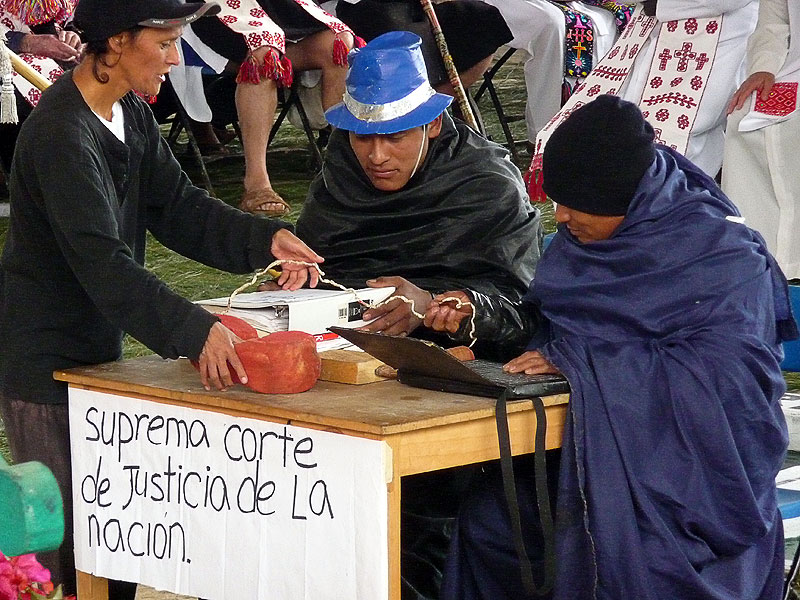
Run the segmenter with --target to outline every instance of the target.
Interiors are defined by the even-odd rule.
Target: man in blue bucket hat
[[[507,150],[481,137],[463,123],[455,122],[445,111],[453,98],[435,92],[429,83],[418,36],[408,32],[390,32],[351,52],[344,101],[328,110],[325,117],[334,126],[321,174],[313,181],[297,228],[326,258],[325,271],[334,281],[350,286],[397,286],[397,294],[412,299],[416,312],[422,314],[434,293],[471,285],[487,292],[518,300],[531,281],[539,256],[541,231],[539,210],[529,203],[518,169],[509,160]],[[459,499],[463,494],[471,473],[465,470],[403,478],[403,529],[402,596],[411,599],[438,598],[442,567]],[[399,300],[366,313],[372,331],[417,335],[423,331],[409,304]],[[454,345],[441,335],[437,341]],[[475,348],[479,355],[487,349]]]
[[[334,127],[321,173],[313,182],[297,225],[299,234],[326,256],[326,274],[347,286],[397,286],[397,293],[412,300],[415,311],[421,314],[434,294],[457,286],[474,285],[484,291],[519,299],[531,281],[538,260],[541,232],[538,209],[529,204],[518,170],[511,162],[505,149],[482,138],[463,123],[455,122],[445,111],[453,97],[435,92],[428,80],[418,35],[397,30],[380,36],[349,54],[350,65],[343,102],[326,111],[326,118]],[[411,334],[421,322],[408,303],[397,301],[367,312],[366,319],[376,319],[368,328],[392,334]]]

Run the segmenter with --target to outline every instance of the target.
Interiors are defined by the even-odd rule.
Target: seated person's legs
[[[460,0],[437,4],[435,9],[451,54],[463,85],[466,88],[478,81],[489,67],[498,48],[512,40],[512,33],[498,9],[477,0]],[[449,81],[433,86],[441,93],[452,94],[454,91]],[[476,35],[478,25],[479,24],[480,34]]]
[[[499,463],[491,463],[473,480],[471,491],[461,504],[456,528],[450,545],[441,591],[441,600],[517,600],[525,597],[519,563],[515,548]],[[532,454],[514,459],[514,469],[524,542],[532,565],[535,585],[541,585],[543,576],[543,540],[538,508]],[[548,466],[548,487],[550,494],[551,507],[555,506],[555,490],[557,484],[560,450],[547,452]]]
[[[272,189],[267,171],[266,160],[267,146],[277,104],[277,84],[274,80],[262,77],[258,83],[238,83],[236,91],[236,103],[243,140],[246,168],[244,184],[245,196],[242,206],[243,210],[273,212],[280,209],[282,201]],[[322,102],[325,109],[341,101],[344,90],[345,68],[333,63],[333,44],[336,36],[329,29],[311,35],[296,43],[287,43],[286,52],[295,70],[322,69]],[[262,63],[270,48],[262,47],[253,53],[258,64]],[[353,47],[353,40],[351,34],[339,34],[349,49]]]
[[[241,208],[249,212],[258,212],[277,213],[280,209],[281,202],[273,190],[268,176],[266,160],[268,140],[277,105],[277,81],[264,77],[257,83],[239,83],[236,88],[235,102],[242,134],[242,142],[245,161],[244,193]],[[261,64],[266,56],[272,49],[268,47],[261,47],[252,54]],[[274,197],[270,200],[272,193]]]
[[[450,52],[465,88],[479,79],[490,64],[494,53],[501,45],[510,41],[512,36],[505,22],[497,9],[478,0],[456,0],[435,5],[435,10]],[[420,35],[423,41],[423,51],[428,69],[429,80],[434,88],[441,93],[453,94],[453,89],[445,72],[442,59],[434,39],[429,21],[416,0],[409,1],[385,2],[378,0],[362,0],[355,5],[342,1],[337,5],[337,15],[360,36],[368,41],[387,31],[408,30]],[[476,23],[480,23],[480,35],[476,35]]]
[[[324,111],[341,101],[344,93],[347,68],[334,63],[332,49],[337,36],[331,30],[327,29],[313,34],[295,43],[287,44],[286,53],[296,71],[320,69],[322,73],[322,104]],[[348,33],[343,33],[338,36],[346,45],[349,51],[353,46],[353,36]]]
[[[564,71],[564,52],[565,36],[564,15],[560,10],[545,0],[484,0],[500,10],[514,37],[510,45],[527,53],[524,68],[527,98],[526,105],[526,120],[528,139],[533,143],[537,133],[561,107],[561,94]]]
[[[237,83],[235,95],[235,104],[242,135],[242,142],[245,161],[244,192],[241,207],[245,211],[274,215],[285,214],[290,208],[272,188],[268,173],[266,160],[269,135],[277,106],[277,81],[262,75],[257,80]],[[298,24],[300,41],[286,44],[286,56],[292,64],[292,69],[297,72],[310,69],[322,69],[323,107],[327,108],[340,101],[343,93],[346,68],[333,62],[334,46],[337,36],[322,24],[312,20],[312,26],[307,23],[309,17],[304,13],[303,22]],[[243,37],[224,26],[218,19],[208,19],[192,24],[193,31],[203,42],[238,66],[250,57]],[[262,65],[275,50],[267,45],[252,52],[253,64]],[[348,33],[342,33],[337,35],[349,51],[353,45],[353,37]],[[281,15],[286,18],[297,18],[297,15]]]

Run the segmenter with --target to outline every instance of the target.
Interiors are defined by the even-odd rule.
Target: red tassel
[[[547,202],[547,196],[543,189],[543,181],[542,158],[542,154],[535,154],[530,166],[524,177],[528,190],[530,201],[536,203]]]
[[[279,81],[282,86],[287,88],[292,86],[293,80],[293,67],[291,62],[288,56],[284,55],[282,59],[280,64],[280,68],[281,72]]]
[[[354,35],[354,47],[357,48],[361,48],[365,46],[366,45],[366,41],[361,37],[357,36]]]
[[[251,53],[242,63],[238,72],[236,80],[237,83],[249,83],[256,84],[260,83],[261,76],[259,72],[260,70],[255,58]]]
[[[264,63],[259,68],[260,76],[275,81],[279,81],[281,76],[281,61],[279,52],[274,48],[270,48],[264,59]]]
[[[573,93],[574,89],[567,80],[562,81],[561,105],[564,106],[569,99]]]
[[[333,46],[333,61],[336,66],[347,66],[348,62],[347,57],[349,49],[342,39],[336,36]]]

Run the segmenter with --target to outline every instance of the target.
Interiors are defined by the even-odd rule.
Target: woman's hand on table
[[[447,332],[453,334],[457,332],[463,319],[472,315],[472,306],[469,304],[470,300],[466,293],[462,291],[451,291],[434,297],[430,302],[425,313],[424,325],[429,328],[436,331]],[[446,298],[457,298],[461,303],[460,308],[457,308],[458,302],[451,300],[443,302]]]
[[[198,362],[201,381],[206,390],[210,390],[212,385],[218,390],[222,391],[233,385],[230,368],[235,371],[239,379],[243,384],[247,382],[247,375],[235,349],[234,344],[243,341],[220,322],[216,322],[211,328],[204,346],[199,356]]]
[[[274,257],[279,260],[298,261],[308,263],[320,263],[325,260],[311,249],[291,232],[285,229],[281,229],[273,235],[271,246],[271,252]],[[286,262],[280,265],[281,273],[277,280],[277,285],[283,289],[296,290],[302,287],[309,280],[309,287],[315,288],[319,280],[319,273],[316,267]]]
[[[503,366],[503,370],[508,373],[524,373],[529,375],[546,374],[560,374],[560,371],[551,363],[538,351],[527,351],[518,357],[510,361]]]

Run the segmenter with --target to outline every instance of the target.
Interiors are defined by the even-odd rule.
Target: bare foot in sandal
[[[239,208],[243,211],[259,215],[270,216],[282,216],[288,214],[292,207],[271,188],[263,188],[256,190],[246,191],[243,195]]]

